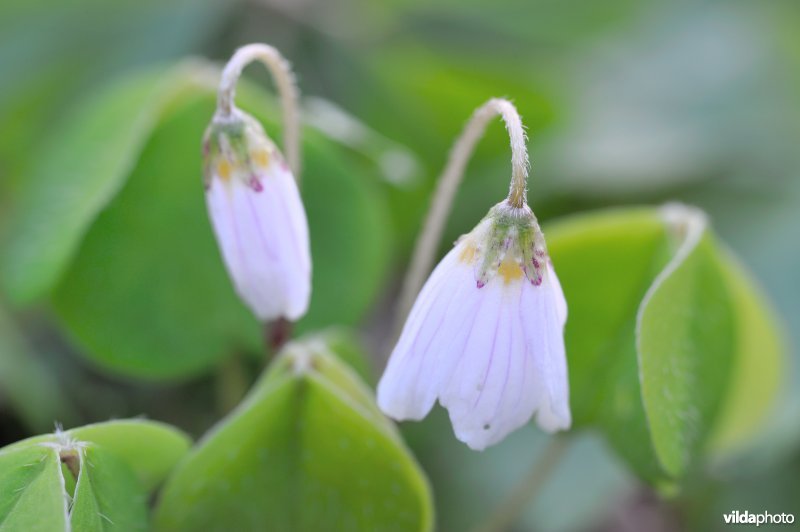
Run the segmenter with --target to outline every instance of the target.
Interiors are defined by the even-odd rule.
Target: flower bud
[[[207,129],[203,144],[206,199],[210,217],[226,268],[240,297],[260,320],[268,321],[283,317],[295,321],[307,312],[311,287],[311,265],[307,219],[294,177],[280,152],[255,119],[235,107],[227,113],[218,112]]]

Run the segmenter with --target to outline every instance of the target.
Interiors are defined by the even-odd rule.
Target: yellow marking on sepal
[[[471,264],[474,260],[477,252],[476,246],[471,242],[467,242],[464,248],[459,256],[459,261],[463,262],[467,264]]]
[[[505,284],[509,284],[513,281],[517,281],[523,277],[523,272],[521,267],[516,260],[509,258],[505,258],[500,265],[498,269],[498,274],[502,276]]]
[[[230,179],[232,172],[232,167],[230,163],[227,159],[223,159],[218,162],[216,170],[217,170],[217,174],[223,181],[227,181]]]
[[[262,167],[266,167],[270,161],[270,157],[268,151],[264,149],[258,149],[251,153],[252,160],[256,163],[255,164]]]

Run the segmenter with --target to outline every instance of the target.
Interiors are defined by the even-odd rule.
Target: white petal
[[[230,196],[226,188],[219,179],[213,178],[206,194],[206,200],[210,218],[215,235],[223,256],[224,263],[232,279],[244,278],[244,254],[234,222]]]
[[[310,292],[310,259],[307,224],[296,186],[280,182],[287,179],[286,174],[266,175],[260,182],[263,188],[259,191],[236,177],[226,182],[215,176],[206,194],[210,216],[226,267],[239,295],[259,319],[266,321],[284,317],[295,320],[306,311]]]
[[[552,265],[548,260],[547,271],[547,277],[552,286],[552,290],[553,290],[559,317],[563,326],[566,322],[568,313],[566,300],[558,278]]]
[[[516,311],[519,307],[520,293],[526,283],[518,281],[507,284],[495,277],[481,289],[481,309],[475,324],[448,385],[442,392],[441,402],[449,411],[456,436],[474,449],[480,450],[501,440],[509,433],[528,421],[532,415],[531,400],[526,408],[519,408],[520,404],[524,406],[528,398],[522,394],[531,393],[522,388],[527,368],[526,354],[522,340],[521,327]]]
[[[260,223],[264,234],[270,235],[276,244],[284,299],[284,307],[282,315],[291,320],[295,320],[304,315],[307,310],[311,291],[311,265],[308,230],[305,213],[295,181],[291,173],[280,168],[277,162],[270,165],[269,172],[259,181],[264,189],[260,192],[253,191],[251,195],[256,207],[261,214]]]
[[[534,384],[539,395],[539,402],[537,412],[537,423],[545,430],[551,432],[568,428],[571,424],[568,380],[563,332],[566,305],[554,272],[551,268],[544,282],[538,287],[533,286],[523,292],[521,306],[525,319],[523,327],[527,347],[534,365]]]
[[[285,296],[280,271],[281,260],[278,243],[270,231],[264,230],[274,224],[267,221],[268,212],[264,212],[255,205],[253,197],[255,193],[248,185],[234,179],[230,185],[230,204],[233,220],[241,247],[244,265],[242,277],[234,279],[239,294],[261,320],[271,320],[281,316],[285,307]]]
[[[280,311],[280,300],[275,298],[261,303],[264,297],[255,293],[263,288],[253,270],[259,264],[270,264],[275,261],[264,257],[268,254],[274,255],[274,251],[266,250],[254,235],[254,227],[248,205],[242,201],[242,192],[236,193],[239,188],[244,186],[225,182],[215,177],[206,193],[207,203],[213,227],[222,252],[224,262],[238,294],[257,315],[269,314]],[[273,307],[267,307],[271,302]]]
[[[563,329],[566,318],[566,305],[556,276],[551,267],[541,286],[535,286],[523,279],[506,280],[497,275],[481,288],[476,285],[473,266],[459,261],[465,245],[463,241],[453,249],[436,268],[418,297],[378,387],[378,404],[385,413],[397,419],[421,419],[429,412],[437,398],[448,411],[457,437],[474,449],[480,450],[501,440],[508,434],[528,422],[538,412],[537,422],[546,430],[557,430],[570,426],[566,364],[564,353]]]
[[[400,337],[378,386],[378,404],[384,412],[396,419],[421,419],[429,412],[435,401],[443,378],[449,376],[455,351],[450,345],[477,311],[477,301],[470,302],[467,296],[475,287],[472,269],[458,260],[462,247],[456,246],[440,263],[425,284],[410,313]]]

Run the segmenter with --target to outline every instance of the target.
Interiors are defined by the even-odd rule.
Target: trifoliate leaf
[[[430,530],[433,522],[429,487],[421,471],[401,441],[393,426],[378,412],[368,388],[328,350],[324,338],[314,337],[289,345],[241,405],[206,436],[165,485],[155,518],[156,530],[287,530],[306,531],[329,530]]]
[[[570,373],[571,403],[576,427],[597,427],[640,477],[663,486],[684,475],[693,463],[702,458],[715,433],[741,438],[756,425],[776,391],[776,361],[779,357],[777,334],[767,307],[750,280],[740,274],[728,253],[719,246],[702,212],[673,204],[660,209],[645,208],[625,209],[572,217],[545,230],[549,247],[569,305],[566,339]],[[743,393],[757,389],[762,395],[751,411],[737,414],[730,410],[743,402]],[[768,352],[766,364],[755,364],[765,348]]]

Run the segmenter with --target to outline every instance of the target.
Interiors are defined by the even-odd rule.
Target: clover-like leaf
[[[41,296],[51,288],[77,251],[82,238],[96,217],[122,188],[153,128],[174,101],[192,90],[209,83],[208,70],[196,64],[185,64],[171,71],[147,71],[128,79],[117,81],[93,94],[74,110],[61,127],[45,139],[39,149],[39,164],[21,188],[13,218],[9,222],[11,235],[3,261],[2,278],[4,288],[14,301],[25,302]]]
[[[90,424],[67,431],[70,436],[81,441],[91,442],[103,447],[128,464],[145,489],[149,491],[158,486],[189,450],[192,441],[185,433],[167,424],[143,419],[126,419]]]
[[[191,446],[191,441],[187,435],[167,424],[143,419],[124,419],[91,424],[63,431],[31,437],[7,446],[3,450],[14,450],[36,444],[55,445],[62,441],[71,441],[87,443],[101,447],[114,455],[131,469],[141,485],[147,491],[151,491],[161,483],[167,475],[184,456]]]
[[[146,496],[135,475],[128,465],[102,446],[91,444],[80,450],[80,463],[70,515],[70,520],[73,530],[82,532],[115,530],[124,531],[147,530],[147,517]]]
[[[0,449],[0,530],[80,531],[89,532],[114,530],[125,531],[146,530],[148,526],[147,493],[161,480],[188,448],[188,441],[182,434],[162,424],[136,420],[102,423],[30,438]]]
[[[642,396],[653,444],[661,465],[668,474],[678,477],[683,474],[710,434],[729,382],[734,359],[736,334],[732,301],[721,267],[721,259],[704,215],[699,211],[681,206],[669,205],[660,212],[667,227],[680,241],[674,256],[654,281],[640,305],[637,320],[637,346]]]
[[[10,225],[10,238],[0,256],[1,281],[15,301],[24,303],[50,294],[59,319],[73,340],[92,361],[114,372],[153,379],[184,378],[206,370],[233,352],[260,351],[261,327],[237,298],[222,263],[207,216],[200,173],[200,141],[214,109],[217,71],[196,61],[169,69],[132,75],[91,96],[41,147],[41,163],[21,186],[20,199]],[[303,188],[315,264],[324,265],[314,269],[312,306],[297,328],[306,330],[336,323],[351,324],[359,320],[377,293],[389,261],[389,226],[380,189],[330,141],[312,131],[305,135]],[[243,107],[255,113],[276,139],[280,114],[275,108],[265,117],[262,92],[242,84],[239,100]]]
[[[156,512],[155,522],[157,530],[246,530],[257,529],[310,531],[323,530],[431,530],[432,512],[428,483],[391,424],[378,412],[370,391],[331,351],[323,335],[289,344],[241,405],[208,434],[168,481]]]
[[[3,495],[0,499],[0,530],[45,530],[52,531],[67,530],[68,514],[68,500],[61,475],[59,456],[50,449],[36,445],[18,448],[0,450],[0,491]]]
[[[662,208],[630,208],[574,217],[553,225],[547,232],[549,247],[568,301],[570,313],[566,333],[573,411],[576,427],[599,427],[612,446],[643,479],[662,485],[682,476],[708,447],[720,423],[737,427],[740,439],[762,416],[775,393],[774,360],[779,358],[774,329],[763,324],[771,315],[749,279],[742,275],[732,275],[730,254],[720,248],[703,214],[694,209],[673,205]],[[729,405],[742,401],[742,393],[755,387],[765,394],[741,424]],[[732,380],[746,365],[750,379],[768,385],[732,386]],[[751,361],[759,355],[759,344],[771,346],[770,363],[759,369]],[[727,421],[721,421],[722,412],[727,412]]]
[[[764,413],[768,411],[781,387],[784,349],[780,320],[756,284],[751,281],[749,273],[730,252],[724,252],[725,258],[722,262],[724,278],[734,302],[734,312],[737,325],[736,360],[721,411],[710,442],[713,450],[724,452],[734,450],[750,440],[764,420]]]

